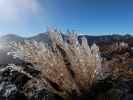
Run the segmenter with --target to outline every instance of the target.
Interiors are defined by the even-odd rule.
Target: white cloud
[[[14,22],[23,21],[29,18],[31,17],[29,16],[33,16],[37,14],[38,14],[39,10],[40,10],[40,6],[38,0],[0,0],[0,22]]]

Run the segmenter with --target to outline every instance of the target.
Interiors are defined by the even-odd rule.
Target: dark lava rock
[[[33,94],[29,97],[26,96],[23,90],[23,89],[25,85],[31,78],[28,77],[24,74],[20,72],[14,71],[13,72],[11,68],[6,68],[7,65],[0,67],[0,100],[63,100],[61,97],[46,90],[47,89],[42,89],[42,88],[39,90],[35,88],[34,90],[33,88]],[[103,80],[99,80],[91,87],[90,92],[83,95],[79,97],[76,97],[76,100],[133,100],[133,80],[125,79],[112,79],[111,75],[110,77],[109,75],[107,78]],[[24,68],[24,72],[25,71],[31,75],[31,76],[36,77],[38,76],[40,72],[35,70],[34,70],[33,66],[28,64],[29,65],[20,65]],[[75,98],[73,99],[75,100]]]
[[[93,87],[91,88],[90,92],[80,99],[81,100],[133,100],[133,80],[127,80],[129,79],[122,80],[118,79],[114,80],[111,79],[111,77],[109,77],[104,80],[97,81]]]
[[[11,67],[9,67],[7,68],[8,65],[4,65],[0,66],[0,100],[61,100],[63,99],[58,96],[52,93],[51,93],[44,89],[40,90],[35,89],[33,95],[30,97],[25,96],[23,89],[25,84],[31,79],[24,74],[20,72],[14,70],[13,71]],[[36,77],[39,73],[39,71],[34,70],[33,66],[29,65],[25,65],[26,64],[22,65],[19,65],[20,68],[20,66],[24,68],[24,72],[25,71],[31,75],[31,76]]]
[[[26,99],[25,95],[18,90],[15,84],[13,84],[10,82],[6,81],[2,81],[0,84],[0,100],[19,100],[17,99],[22,100],[26,100]]]
[[[132,70],[133,70],[133,62],[132,64],[128,64],[128,68]]]
[[[12,71],[12,73],[10,68],[6,68],[6,67],[7,65],[4,66],[1,66],[0,69],[0,100],[19,100],[17,99],[22,100],[26,100],[26,97],[22,91],[21,93],[21,89],[26,82],[27,81],[30,79],[25,75],[21,73],[14,71]],[[4,70],[1,69],[5,68]]]
[[[130,56],[133,56],[133,48],[131,47],[128,52],[129,52]]]
[[[62,98],[58,96],[51,93],[44,89],[40,90],[34,92],[36,93],[32,94],[34,95],[30,97],[30,100],[64,100]]]
[[[133,94],[127,94],[125,98],[122,100],[133,100]]]
[[[106,58],[106,60],[112,60],[112,54],[110,53],[101,53],[101,57],[104,58]]]

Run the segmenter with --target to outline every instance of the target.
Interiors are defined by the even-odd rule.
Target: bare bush
[[[68,39],[68,43],[63,41],[62,37],[60,33],[56,31],[49,31],[49,36],[51,40],[52,44],[52,46],[46,46],[46,44],[40,42],[32,41],[26,41],[22,44],[23,43],[13,43],[11,44],[12,48],[12,50],[9,54],[29,62],[38,67],[34,67],[41,72],[40,76],[41,77],[37,79],[40,81],[41,79],[40,85],[45,83],[49,84],[49,91],[56,93],[64,98],[72,96],[74,91],[77,95],[81,95],[85,92],[88,91],[91,86],[95,81],[97,77],[96,77],[99,71],[100,73],[101,67],[101,59],[99,55],[99,50],[95,43],[92,47],[89,47],[86,38],[82,38],[82,42],[83,43],[79,44],[76,36],[74,33],[71,33]]]

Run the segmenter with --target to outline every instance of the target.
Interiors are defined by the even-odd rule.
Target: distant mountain
[[[48,37],[48,34],[46,33],[43,33],[39,34],[35,36],[27,38],[25,37],[21,37],[17,35],[11,34],[0,37],[0,46],[1,44],[3,48],[1,49],[6,49],[4,48],[9,49],[7,48],[6,48],[8,44],[10,44],[12,42],[21,42],[21,43],[25,41],[26,40],[34,40],[40,42],[41,41],[42,42],[49,43],[50,41]]]
[[[2,37],[0,37],[0,43],[6,45],[4,44],[9,44],[9,43],[14,41],[15,42],[24,42],[26,40],[34,40],[40,42],[42,42],[50,44],[50,40],[47,32],[45,33],[41,33],[35,36],[27,38],[26,37],[22,37],[12,34],[6,35]],[[67,36],[66,35],[62,35],[63,39],[66,40],[67,38]]]
[[[88,41],[89,44],[96,43],[98,44],[103,43],[107,44],[110,43],[117,41],[125,41],[131,43],[133,40],[133,36],[129,35],[130,34],[125,35],[121,35],[113,34],[115,35],[110,35],[96,36],[83,35],[79,35],[78,38],[80,42],[82,37],[86,37]],[[11,34],[7,35],[4,36],[0,38],[0,42],[1,44],[4,43],[9,43],[13,41],[18,42],[23,42],[25,40],[34,40],[40,42],[48,43],[49,45],[50,41],[47,31],[46,33],[41,33],[35,36],[27,38],[18,36],[16,35]],[[67,35],[62,35],[64,40],[67,40]]]
[[[19,42],[24,40],[24,38],[13,34],[10,34],[0,37],[0,41],[5,42],[10,42],[14,41]]]
[[[41,41],[42,42],[49,43],[50,41],[49,37],[47,32],[45,33],[41,33],[35,36],[28,38],[26,39],[30,40],[34,40],[40,42]]]
[[[81,41],[82,36],[83,37],[86,37],[88,41],[88,44],[97,43],[95,44],[101,45],[105,45],[112,44],[114,42],[119,42],[117,41],[121,42],[119,41],[124,41],[130,44],[131,45],[133,45],[133,36],[126,34],[128,35],[121,35],[113,34],[115,35],[110,35],[96,36],[82,35],[78,36],[79,41]]]

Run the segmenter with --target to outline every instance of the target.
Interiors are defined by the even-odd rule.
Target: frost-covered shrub
[[[99,48],[95,45],[97,44],[92,45],[92,47],[89,46],[85,37],[83,39],[82,37],[82,42],[80,45],[78,42],[76,35],[72,32],[68,38],[68,43],[63,41],[62,36],[59,32],[55,31],[50,31],[48,32],[52,43],[52,46],[48,46],[44,43],[33,41],[26,41],[22,44],[23,43],[13,43],[11,44],[12,48],[11,52],[7,53],[26,61],[27,61],[38,67],[34,67],[41,72],[40,78],[38,78],[39,82],[37,85],[44,86],[45,83],[49,84],[49,91],[51,91],[65,98],[67,97],[71,97],[73,94],[80,95],[88,91],[91,86],[95,81],[100,71],[101,73],[101,59],[99,55]]]

